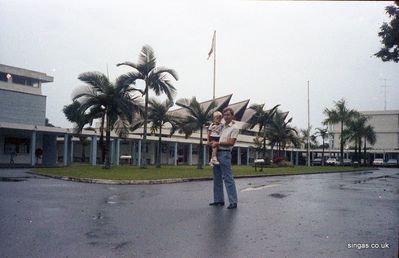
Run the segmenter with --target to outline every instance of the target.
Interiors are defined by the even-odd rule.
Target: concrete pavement
[[[399,215],[399,169],[383,169],[379,171],[240,179],[236,181],[239,194],[239,206],[237,210],[207,206],[212,194],[212,183],[208,181],[163,185],[112,185],[90,184],[65,181],[27,174],[22,170],[0,170],[0,248],[2,257],[396,257],[398,253]]]

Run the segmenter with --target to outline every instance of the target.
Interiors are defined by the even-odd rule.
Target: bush
[[[274,157],[273,160],[273,164],[278,164],[283,161],[285,160],[281,157]]]
[[[279,168],[280,167],[292,167],[294,166],[291,162],[286,160],[283,160],[277,164]]]
[[[276,165],[278,167],[293,167],[293,164],[282,157],[274,157],[273,160],[273,165]]]

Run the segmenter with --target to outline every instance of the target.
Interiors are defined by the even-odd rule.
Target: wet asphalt
[[[207,202],[212,201],[212,181],[156,185],[113,185],[89,184],[65,181],[27,174],[23,169],[8,170],[4,169],[0,171],[0,257],[191,257],[397,257],[399,240],[399,169],[381,169],[377,171],[240,179],[236,180],[239,202],[238,210],[228,210],[224,207],[209,207]]]

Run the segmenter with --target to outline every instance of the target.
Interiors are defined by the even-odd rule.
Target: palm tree
[[[366,143],[368,142],[372,145],[374,145],[376,142],[376,134],[373,127],[369,125],[365,128],[363,136],[364,138],[364,165],[366,165],[366,159],[367,155],[366,148]]]
[[[130,123],[142,112],[142,107],[141,98],[140,98],[132,93],[137,90],[130,85],[133,83],[127,76],[121,76],[116,79],[115,83],[111,83],[104,74],[97,72],[87,72],[79,75],[79,79],[87,84],[87,85],[77,88],[73,94],[73,101],[77,100],[81,104],[80,111],[91,119],[96,118],[101,114],[105,114],[106,145],[105,149],[106,155],[105,164],[104,168],[111,168],[109,151],[111,140],[111,131],[115,130],[118,135],[122,136],[128,133]]]
[[[366,127],[367,118],[364,116],[360,116],[355,118],[348,121],[346,129],[344,129],[343,134],[345,141],[348,140],[353,141],[355,145],[355,158],[360,164],[361,154],[361,140],[364,134]]]
[[[173,69],[169,69],[164,67],[156,67],[156,59],[154,53],[154,51],[150,45],[146,45],[142,47],[137,63],[127,62],[117,64],[117,66],[123,65],[130,66],[133,70],[133,71],[125,75],[132,83],[139,79],[144,81],[145,84],[144,91],[141,91],[143,97],[145,95],[144,112],[144,121],[143,144],[143,149],[146,149],[148,114],[149,94],[149,90],[153,90],[157,96],[161,95],[162,93],[166,94],[167,98],[172,102],[176,91],[169,76],[172,76],[175,80],[179,80],[177,74]],[[146,168],[146,152],[143,152],[142,159],[142,168]]]
[[[325,139],[326,139],[328,135],[328,131],[327,128],[316,128],[316,136],[320,136],[322,139],[322,164],[324,167],[324,161],[325,145]]]
[[[276,144],[278,148],[278,152],[279,158],[281,155],[281,149],[285,150],[286,145],[290,143],[294,145],[294,146],[298,146],[299,142],[297,135],[297,130],[289,125],[292,121],[292,117],[286,121],[285,121],[288,115],[288,112],[281,112],[277,110],[274,115],[267,131],[266,135],[270,142],[272,149]]]
[[[342,165],[343,163],[343,155],[344,143],[345,143],[343,135],[344,125],[345,125],[354,117],[358,115],[358,112],[352,109],[348,109],[346,105],[346,100],[342,99],[337,102],[333,102],[335,103],[335,109],[331,109],[326,108],[323,112],[327,117],[323,122],[324,125],[341,123],[340,124],[340,159]]]
[[[264,105],[259,104],[255,104],[250,107],[250,109],[251,109],[255,111],[255,112],[252,117],[248,120],[247,125],[243,127],[246,131],[248,129],[252,129],[256,126],[258,126],[258,130],[259,136],[261,136],[263,143],[263,148],[262,146],[263,154],[263,158],[266,162],[266,141],[267,137],[266,132],[267,132],[267,128],[270,124],[275,113],[276,113],[277,109],[280,105],[281,104],[275,105],[272,109],[268,110],[264,110]]]
[[[87,137],[80,135],[83,129],[86,124],[92,124],[93,119],[98,118],[99,118],[100,114],[99,113],[97,117],[91,117],[87,116],[84,112],[81,111],[81,104],[77,101],[73,101],[73,103],[64,106],[63,111],[68,121],[69,121],[75,124],[75,129],[74,127],[75,133],[79,134],[79,138],[82,148],[82,154],[81,161],[84,162],[85,160],[85,148],[88,144],[89,143]]]
[[[316,134],[311,134],[310,132],[312,128],[311,126],[309,129],[301,129],[300,131],[301,135],[300,140],[301,142],[304,146],[304,148],[307,148],[308,144],[310,149],[315,149],[317,146],[318,145],[317,138]],[[309,144],[308,141],[308,137],[309,139]]]
[[[200,134],[199,151],[198,150],[199,156],[197,168],[199,169],[203,169],[203,160],[204,160],[202,148],[203,148],[203,130],[206,125],[212,120],[212,115],[214,110],[216,106],[216,102],[212,101],[207,108],[203,108],[194,96],[190,99],[181,99],[176,102],[176,106],[177,105],[183,108],[188,111],[188,115],[182,119],[178,122],[179,132],[184,133],[187,138],[194,132],[199,130]]]
[[[151,124],[151,131],[154,132],[159,131],[158,136],[157,156],[156,167],[159,168],[161,167],[161,156],[162,134],[162,128],[164,124],[168,123],[173,127],[170,131],[171,135],[174,133],[174,129],[176,126],[176,119],[168,113],[169,109],[173,106],[173,102],[167,99],[167,100],[163,102],[159,102],[155,99],[149,99],[149,112],[148,119]]]

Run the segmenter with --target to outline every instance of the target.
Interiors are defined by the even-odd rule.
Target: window
[[[10,154],[14,152],[18,154],[28,154],[29,152],[30,140],[26,138],[22,138],[6,137],[5,140],[4,149],[4,153],[6,154]]]

